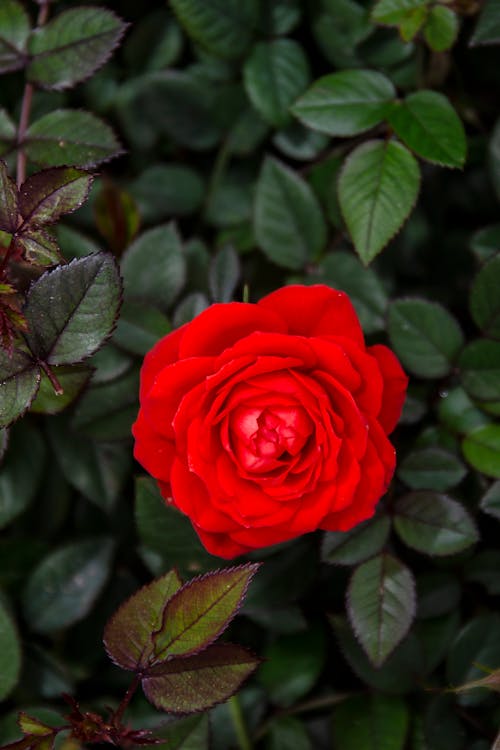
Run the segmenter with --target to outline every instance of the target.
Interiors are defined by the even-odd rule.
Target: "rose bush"
[[[190,322],[163,338],[146,356],[141,372],[140,409],[134,429],[136,459],[157,479],[163,496],[189,517],[207,551],[228,559],[256,548],[282,542],[316,529],[347,530],[371,516],[394,473],[396,453],[387,436],[398,422],[408,381],[395,355],[384,345],[366,346],[358,318],[347,296],[326,286],[287,286],[263,298],[256,304],[237,303],[215,304]]]

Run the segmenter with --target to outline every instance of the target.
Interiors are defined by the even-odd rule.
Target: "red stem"
[[[135,675],[133,680],[120,704],[116,710],[113,715],[113,720],[118,723],[120,723],[124,713],[129,704],[131,699],[133,696],[139,685],[140,679],[138,675]]]
[[[59,396],[64,394],[64,390],[57,378],[49,366],[46,362],[40,360],[38,363],[43,370],[47,376],[54,390],[55,394]]]

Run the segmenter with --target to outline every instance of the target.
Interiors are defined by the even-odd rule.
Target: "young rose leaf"
[[[90,610],[109,577],[113,547],[113,543],[108,537],[70,543],[53,551],[41,561],[31,574],[23,593],[23,602],[25,617],[37,633],[50,633],[72,625],[82,619]]]
[[[30,288],[24,310],[29,326],[29,332],[26,337],[30,349],[38,358],[52,365],[71,364],[79,362],[94,353],[112,332],[119,310],[121,293],[120,278],[114,259],[110,255],[99,253],[90,255],[45,273]],[[46,314],[49,306],[51,315]]]
[[[487,424],[468,433],[465,437],[462,443],[462,450],[467,461],[472,467],[489,477],[496,478],[500,478],[500,424]]]
[[[274,262],[286,268],[299,269],[319,254],[325,246],[327,232],[326,224],[319,204],[311,188],[296,173],[273,158],[268,157],[264,162],[257,184],[256,194],[254,226],[256,239],[265,254]]]
[[[25,420],[11,428],[8,449],[5,456],[0,473],[0,529],[5,527],[24,512],[32,503],[39,488],[46,456],[45,445],[38,431]],[[23,458],[26,445],[30,445],[30,470],[28,473]]]
[[[398,559],[386,554],[382,554],[360,565],[354,572],[349,583],[347,594],[347,608],[349,619],[354,631],[369,659],[375,667],[380,667],[394,650],[407,633],[414,618],[416,608],[415,583],[411,572]]]
[[[403,364],[410,372],[420,377],[433,379],[446,376],[451,370],[454,362],[464,343],[463,334],[455,318],[441,305],[422,299],[398,299],[389,307],[388,330],[392,345]]]
[[[468,472],[456,455],[446,450],[435,447],[429,447],[415,450],[407,455],[399,465],[398,474],[399,478],[414,490],[431,489],[438,491],[445,491],[459,484]]]
[[[30,20],[22,4],[16,0],[2,0],[0,7],[0,73],[4,73],[14,71],[23,68],[27,62],[26,51],[26,45],[30,31]]]
[[[498,254],[483,266],[474,279],[470,295],[470,311],[475,322],[486,336],[496,339],[500,339],[500,296],[498,292],[500,281],[500,254]]]
[[[494,44],[500,42],[500,9],[496,0],[487,0],[481,12],[474,32],[470,41],[470,45],[474,46],[486,44]]]
[[[54,237],[42,229],[28,227],[27,230],[20,233],[15,240],[16,247],[21,249],[25,260],[30,263],[41,266],[48,266],[55,265],[61,262],[62,258],[59,246]]]
[[[63,109],[50,112],[37,120],[28,128],[24,142],[24,148],[29,159],[45,167],[54,167],[70,164],[77,167],[90,167],[107,161],[121,154],[123,151],[112,129],[99,118],[89,112],[78,110]]]
[[[18,682],[21,668],[21,650],[19,637],[15,623],[0,598],[0,702],[8,697]]]
[[[45,373],[42,373],[39,390],[36,397],[31,405],[30,411],[35,413],[48,414],[56,414],[62,411],[75,400],[88,383],[93,372],[92,368],[81,365],[74,366],[62,366],[52,368],[52,371],[63,389],[63,394],[55,394],[53,386]]]
[[[31,716],[23,711],[20,711],[18,718],[18,723],[21,730],[25,735],[44,736],[49,736],[54,734],[54,728],[45,724],[37,718]]]
[[[465,509],[459,503],[445,495],[429,491],[411,492],[399,499],[394,507],[394,522],[395,528],[402,541],[410,547],[424,554],[440,556],[452,555],[462,551],[478,541],[479,536],[474,521]]]
[[[143,587],[122,604],[107,623],[103,638],[105,647],[108,655],[113,662],[124,669],[140,672],[146,668],[153,653],[152,636],[161,627],[166,603],[182,585],[182,581],[174,569],[160,578]]]
[[[4,231],[8,233],[13,233],[17,229],[18,223],[18,198],[17,189],[15,183],[10,177],[8,173],[7,168],[4,162],[0,160],[0,230]]]
[[[433,91],[419,91],[409,95],[402,101],[394,102],[388,112],[387,118],[391,126],[407,146],[419,156],[433,163],[450,167],[463,167],[466,155],[466,139],[463,125],[456,112],[445,96]]]
[[[410,715],[404,700],[398,696],[389,696],[375,693],[368,698],[364,696],[355,696],[344,701],[335,709],[333,717],[333,735],[335,743],[344,750],[389,750],[403,750],[406,744]]]
[[[250,582],[259,567],[258,563],[242,565],[208,573],[192,580],[183,586],[167,603],[164,609],[162,623],[153,637],[154,649],[154,658],[151,663],[160,663],[174,656],[189,656],[206,648],[225,630],[240,608]]]
[[[21,185],[19,197],[19,206],[25,225],[38,225],[56,222],[63,214],[72,212],[81,206],[86,199],[93,179],[87,172],[71,167],[56,167],[35,173]]]
[[[0,427],[7,427],[28,409],[38,390],[40,379],[40,371],[33,358],[21,350],[16,350],[10,355],[5,349],[0,348]]]
[[[431,49],[437,52],[441,52],[449,49],[455,43],[459,30],[460,26],[458,17],[454,10],[443,5],[437,4],[430,9],[423,31],[424,37],[427,43]]]
[[[347,566],[357,564],[379,553],[387,541],[391,527],[389,516],[383,515],[360,524],[348,532],[326,532],[324,536],[321,551],[322,560],[327,563]]]
[[[420,174],[418,164],[410,152],[401,144],[395,141],[368,141],[355,149],[346,160],[339,178],[338,193],[341,210],[358,254],[366,266],[371,261],[400,229],[414,206],[419,192]]]
[[[249,98],[255,108],[262,116],[265,121],[278,128],[282,127],[290,121],[289,107],[304,90],[309,82],[309,66],[307,58],[301,46],[293,40],[287,39],[276,39],[271,41],[261,42],[256,45],[245,63],[243,72],[245,88]]]
[[[319,79],[300,97],[291,110],[294,115],[307,126],[333,136],[353,136],[371,129],[384,119],[388,106],[396,96],[396,92],[390,80],[379,72],[366,70],[350,70],[330,74]]]
[[[473,342],[464,348],[459,359],[459,365],[462,384],[472,398],[483,401],[500,401],[500,343],[483,339]]]
[[[259,664],[259,659],[241,646],[226,643],[212,645],[199,654],[182,658],[173,658],[149,670],[148,674],[142,680],[142,687],[147,698],[156,708],[172,713],[188,713],[207,710],[217,704],[225,701],[239,689],[243,681],[253,673]]]
[[[0,156],[10,151],[15,148],[17,135],[17,129],[15,124],[6,110],[0,107]]]
[[[406,21],[409,14],[420,9],[421,7],[425,7],[429,4],[429,0],[378,0],[373,9],[371,16],[373,21],[380,24],[391,26],[398,26]]]
[[[36,30],[29,39],[28,50],[31,59],[27,69],[28,80],[44,88],[60,90],[73,86],[89,77],[106,62],[124,34],[127,25],[109,9],[94,7],[78,7],[62,12],[44,26]]]
[[[228,59],[239,58],[249,45],[253,36],[257,22],[259,9],[257,0],[227,0],[222,4],[217,0],[171,0],[171,6],[179,21],[192,39],[216,55]]]

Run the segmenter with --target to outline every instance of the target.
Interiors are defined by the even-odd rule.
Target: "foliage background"
[[[142,356],[158,338],[215,301],[259,297],[286,282],[326,283],[350,293],[370,342],[389,341],[412,377],[404,415],[394,438],[400,460],[397,475],[376,519],[348,534],[314,534],[251,557],[265,562],[229,635],[267,659],[239,696],[255,746],[277,749],[488,750],[499,732],[500,716],[496,694],[483,689],[455,695],[444,690],[484,676],[481,666],[500,669],[499,569],[500,471],[500,224],[500,126],[498,105],[500,20],[497,3],[382,0],[375,5],[353,0],[228,0],[223,15],[217,2],[142,2],[100,2],[130,24],[123,44],[107,64],[81,84],[34,92],[31,123],[58,109],[87,110],[110,124],[123,146],[123,155],[107,163],[120,149],[111,133],[94,124],[82,126],[82,140],[95,146],[90,158],[80,142],[68,163],[90,168],[100,162],[88,202],[55,226],[55,235],[67,261],[104,248],[118,259],[124,283],[123,307],[113,338],[83,365],[63,372],[66,396],[55,397],[45,375],[29,414],[0,433],[4,455],[0,476],[0,742],[18,737],[15,714],[22,707],[51,723],[65,691],[96,710],[116,703],[127,688],[128,678],[107,660],[101,642],[105,622],[120,602],[140,585],[176,565],[184,578],[222,565],[203,551],[185,519],[163,505],[154,484],[132,464],[130,427],[137,410],[138,373]],[[166,728],[170,748],[226,750],[238,742],[227,704],[202,714]],[[23,69],[1,76],[0,151],[15,174],[14,143],[26,73]],[[350,79],[325,110],[305,112],[303,95],[319,77],[347,70],[370,71]],[[129,710],[137,726],[155,726],[159,715],[139,696]],[[393,133],[401,144],[392,164],[367,164],[366,149],[393,149]],[[61,163],[55,137],[51,153],[28,152],[29,169]],[[51,16],[78,5],[63,0],[50,7]],[[348,92],[361,85],[362,97],[353,111]],[[388,181],[363,188],[372,171]],[[434,91],[447,98],[424,100],[421,91]],[[354,175],[350,172],[356,152],[363,159]],[[25,3],[34,23],[37,4]]]

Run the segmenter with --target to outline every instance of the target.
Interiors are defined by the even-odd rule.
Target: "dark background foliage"
[[[59,83],[50,80],[32,49],[18,70],[4,70],[0,90],[0,155],[15,178],[15,144],[26,77],[36,84],[25,145],[29,173],[66,164],[96,173],[88,201],[74,213],[48,213],[58,223],[43,242],[44,252],[57,253],[58,244],[72,274],[68,289],[88,293],[96,306],[92,327],[97,341],[62,355],[42,326],[56,271],[29,286],[57,256],[15,267],[24,314],[35,332],[26,353],[2,360],[2,408],[29,414],[0,430],[0,744],[20,735],[15,721],[18,709],[60,723],[61,693],[76,695],[82,704],[100,712],[121,699],[130,678],[109,662],[102,646],[103,626],[122,601],[142,584],[176,566],[184,579],[222,565],[203,550],[186,519],[164,505],[151,479],[132,460],[130,426],[136,413],[139,368],[143,355],[163,335],[215,301],[255,299],[285,283],[326,283],[351,294],[369,342],[390,342],[412,378],[400,426],[394,436],[400,467],[375,519],[347,534],[314,534],[251,556],[263,562],[229,635],[267,660],[240,693],[240,709],[255,747],[344,750],[489,750],[500,725],[496,693],[483,689],[455,694],[446,690],[500,669],[500,39],[499,5],[460,0],[454,3],[294,0],[100,2],[130,25],[118,50],[97,72],[90,57],[80,83],[73,61],[58,65]],[[247,747],[238,735],[238,704],[224,704],[163,729],[172,749]],[[356,70],[345,89],[330,78],[327,117],[311,108],[315,82],[323,76]],[[138,694],[129,708],[134,727],[156,727],[161,716]],[[95,250],[111,251],[123,277],[123,304],[115,332],[97,353],[93,352],[111,331],[121,292],[113,262]],[[15,372],[29,373],[28,394],[3,395]],[[79,5],[69,0],[50,5],[50,18]],[[68,121],[43,121],[51,112],[72,109]],[[55,396],[50,374],[64,386],[64,395]],[[33,24],[38,9],[34,2],[24,3]],[[357,111],[347,92],[360,88]],[[85,196],[70,194],[68,212]],[[84,274],[93,265],[99,287]],[[84,172],[63,177],[91,182]],[[8,319],[8,291],[0,299]]]

